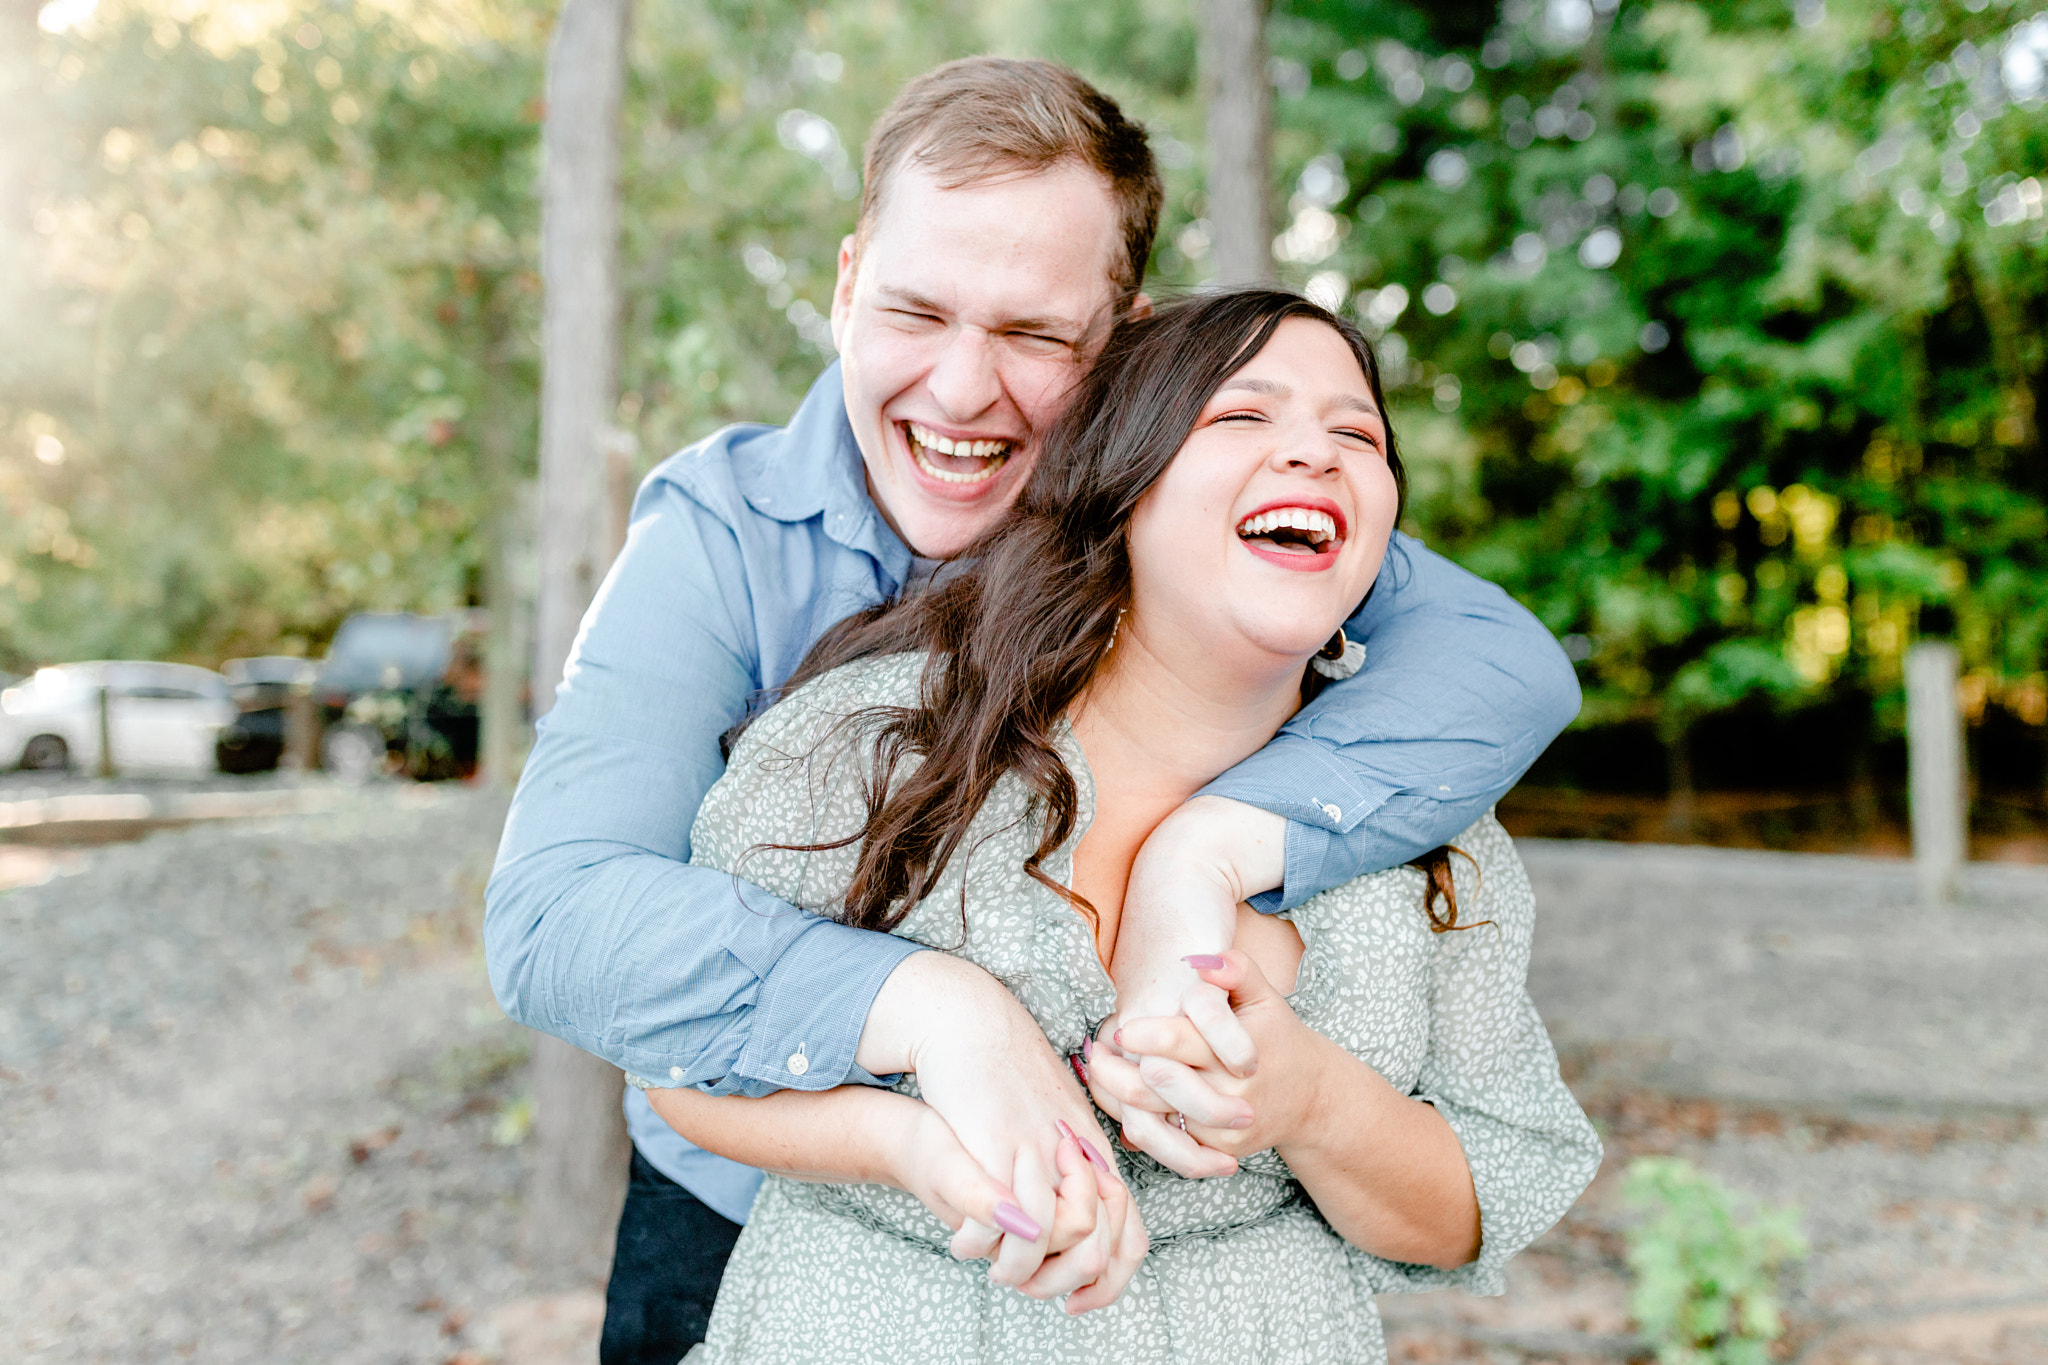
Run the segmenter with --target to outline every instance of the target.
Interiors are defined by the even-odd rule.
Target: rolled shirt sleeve
[[[1288,818],[1284,885],[1251,899],[1255,908],[1272,914],[1361,875],[1401,864],[1442,844],[1475,821],[1508,791],[1577,713],[1581,697],[1573,668],[1549,630],[1507,593],[1397,531],[1373,591],[1344,629],[1367,647],[1364,665],[1357,675],[1329,686],[1266,746],[1203,789]]]
[[[728,507],[655,477],[641,490],[627,544],[585,618],[553,708],[543,719],[513,803],[486,896],[485,947],[493,987],[508,1015],[657,1083],[753,1096],[784,1088],[822,1089],[866,1077],[853,1060],[869,1008],[888,974],[919,945],[807,914],[720,870],[688,866],[691,825],[706,791],[724,770],[718,738],[744,715],[768,676],[778,683],[821,625],[811,618],[828,602],[842,615],[875,599],[875,581],[826,572],[832,557],[803,553],[803,540],[778,525],[752,543],[735,487]]]

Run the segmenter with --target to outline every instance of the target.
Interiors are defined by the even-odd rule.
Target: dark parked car
[[[222,772],[249,773],[275,769],[286,750],[288,709],[295,689],[310,685],[317,671],[314,662],[289,655],[227,660],[221,668],[238,711],[237,719],[221,730],[216,743],[216,760]]]
[[[323,766],[343,780],[360,781],[385,773],[403,773],[423,781],[464,776],[474,771],[478,751],[481,680],[477,632],[471,618],[365,613],[349,617],[336,635],[311,687],[323,728],[320,752]]]

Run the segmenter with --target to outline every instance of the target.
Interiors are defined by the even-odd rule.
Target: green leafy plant
[[[1643,1157],[1631,1164],[1623,1185],[1627,1202],[1647,1215],[1629,1231],[1627,1259],[1636,1277],[1631,1310],[1661,1365],[1763,1365],[1784,1328],[1779,1302],[1779,1280],[1785,1269],[1805,1255],[1808,1248],[1797,1227],[1798,1211],[1787,1208],[1758,1208],[1746,1219],[1738,1215],[1735,1198],[1721,1183],[1681,1158]]]

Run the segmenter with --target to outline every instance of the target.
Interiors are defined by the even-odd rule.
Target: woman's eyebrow
[[[1292,388],[1278,381],[1249,376],[1231,378],[1218,389],[1219,393],[1235,389],[1281,398],[1292,397]],[[1378,418],[1382,416],[1380,410],[1367,398],[1345,393],[1334,400],[1333,407],[1355,411]]]

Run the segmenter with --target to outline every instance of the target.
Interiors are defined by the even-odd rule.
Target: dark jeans
[[[674,1365],[691,1346],[703,1340],[724,1269],[741,1229],[654,1168],[637,1150],[632,1153],[628,1192],[621,1216],[607,1296],[600,1350],[600,1365]]]

